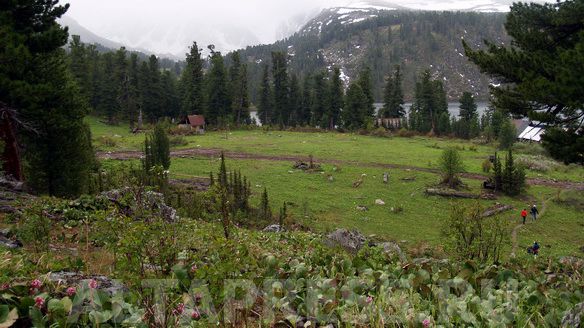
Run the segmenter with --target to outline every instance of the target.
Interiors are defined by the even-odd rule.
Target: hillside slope
[[[499,13],[408,11],[388,7],[366,5],[362,7],[356,6],[327,9],[292,36],[273,44],[249,47],[242,51],[243,58],[247,58],[250,64],[251,94],[255,97],[259,83],[262,65],[270,62],[271,51],[287,51],[290,59],[289,65],[291,71],[301,76],[325,69],[329,70],[334,66],[340,67],[346,83],[355,78],[363,67],[368,66],[372,69],[376,99],[381,100],[384,79],[395,65],[400,65],[404,74],[404,88],[406,99],[411,99],[416,75],[426,69],[430,69],[435,78],[441,79],[445,84],[449,98],[456,99],[465,91],[471,91],[479,98],[484,99],[488,98],[488,85],[492,82],[477,69],[463,54],[461,39],[463,38],[475,47],[483,47],[483,40],[489,40],[502,44],[508,43],[509,39],[504,30],[505,14]]]

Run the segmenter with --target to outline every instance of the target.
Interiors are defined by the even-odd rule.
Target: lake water
[[[456,102],[450,102],[448,105],[448,110],[451,116],[459,116],[459,109],[460,103]],[[479,118],[481,117],[484,112],[488,110],[489,102],[485,101],[476,102],[477,106],[477,110]],[[251,118],[256,120],[259,126],[260,124],[257,114],[257,111],[251,111],[250,114]],[[410,103],[404,103],[404,107],[406,110],[407,116],[412,104]],[[376,111],[383,107],[383,103],[375,103]]]

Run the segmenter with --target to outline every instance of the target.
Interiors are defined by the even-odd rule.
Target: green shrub
[[[442,175],[442,183],[446,184],[451,188],[455,188],[462,183],[459,177],[460,173],[464,172],[464,168],[462,160],[457,150],[452,148],[448,148],[443,151],[439,164]]]

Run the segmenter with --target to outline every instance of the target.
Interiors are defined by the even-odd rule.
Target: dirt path
[[[518,246],[517,235],[519,231],[524,226],[522,223],[516,226],[515,226],[512,232],[512,250],[510,255],[511,257],[515,257],[516,255]],[[537,217],[537,220],[540,220],[545,214],[547,207],[547,203],[552,200],[553,200],[553,197],[550,198],[546,200],[542,200],[542,203],[541,208]],[[530,218],[526,218],[526,223],[527,225],[530,219]],[[531,216],[531,214],[528,215]]]
[[[222,151],[223,151],[226,157],[234,159],[248,159],[291,162],[308,160],[306,156],[282,155],[269,155],[230,151],[226,151],[220,149],[204,148],[191,148],[171,151],[171,157],[180,158],[188,158],[197,156],[206,157],[219,157]],[[351,165],[386,168],[389,169],[400,169],[439,174],[438,169],[433,169],[400,164],[378,163],[367,163],[357,161],[329,159],[318,161],[321,163]],[[567,189],[584,190],[584,183],[565,181],[558,181],[539,178],[526,179],[528,185],[546,186],[556,188]],[[138,159],[142,157],[142,151],[117,151],[115,152],[98,152],[97,157],[101,159],[127,160],[134,159]],[[488,179],[485,175],[473,173],[463,173],[462,177],[467,179],[482,180]]]

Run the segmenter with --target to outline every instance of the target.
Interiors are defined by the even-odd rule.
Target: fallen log
[[[487,209],[481,216],[484,218],[496,215],[509,210],[513,209],[513,206],[509,205],[500,205],[493,208],[489,209]]]
[[[430,188],[426,189],[425,193],[429,195],[435,195],[445,197],[459,198],[472,199],[495,199],[495,196],[492,194],[475,194],[448,189],[442,189]]]

